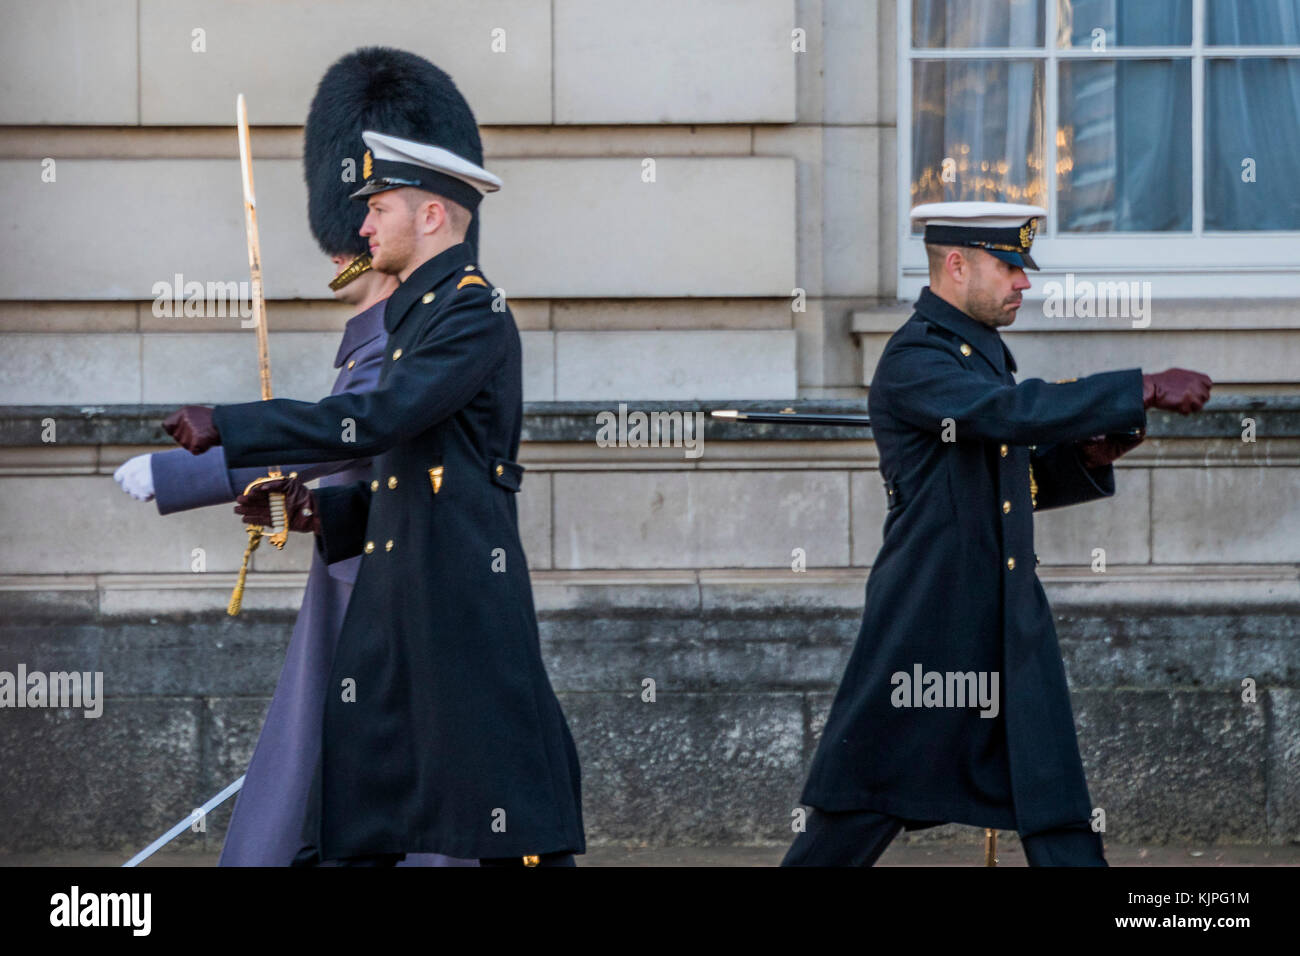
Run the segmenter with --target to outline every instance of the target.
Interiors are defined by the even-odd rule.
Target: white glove
[[[151,464],[151,454],[142,454],[129,459],[114,474],[114,478],[126,493],[140,501],[151,501],[154,497],[154,489]]]

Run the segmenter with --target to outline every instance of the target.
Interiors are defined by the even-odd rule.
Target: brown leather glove
[[[1160,373],[1143,375],[1144,395],[1144,409],[1153,407],[1185,414],[1200,410],[1208,399],[1212,383],[1209,377],[1201,373],[1178,368],[1172,368]]]
[[[222,443],[213,419],[213,409],[207,406],[187,405],[167,416],[162,427],[179,444],[196,456]]]
[[[1135,436],[1105,435],[1095,436],[1076,444],[1081,460],[1086,468],[1091,469],[1101,468],[1111,464],[1121,456],[1134,448],[1145,439],[1144,429]]]
[[[274,492],[283,492],[290,531],[306,533],[320,533],[322,529],[314,497],[311,491],[295,477],[290,476],[256,485],[246,494],[241,494],[236,498],[235,513],[243,516],[244,523],[270,527],[272,520],[268,495]]]

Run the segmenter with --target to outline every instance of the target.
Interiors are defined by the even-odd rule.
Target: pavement
[[[1300,866],[1300,843],[1281,846],[1236,845],[1214,846],[1106,846],[1106,857],[1112,867],[1149,867]],[[714,867],[721,866],[765,867],[779,865],[787,846],[737,847],[639,847],[595,846],[577,860],[580,866]],[[878,866],[982,866],[983,850],[979,843],[955,845],[911,845],[895,843],[881,856]],[[106,867],[120,866],[131,854],[98,852],[56,852],[24,854],[0,854],[0,867],[53,866]],[[144,862],[143,866],[216,866],[218,853],[162,852]],[[1019,844],[1005,841],[999,845],[999,866],[1026,866]]]

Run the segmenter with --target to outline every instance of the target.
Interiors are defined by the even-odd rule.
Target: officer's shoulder
[[[483,301],[490,302],[493,297],[494,287],[477,264],[471,263],[460,268],[443,282],[440,294],[445,296],[444,306],[461,305]]]
[[[938,323],[931,321],[919,314],[913,314],[910,319],[893,334],[887,343],[886,348],[892,350],[915,347],[923,347],[935,348],[945,351],[956,351],[960,345],[959,336]]]

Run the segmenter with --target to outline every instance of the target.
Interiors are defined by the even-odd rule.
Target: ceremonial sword
[[[733,410],[711,410],[711,416],[724,420],[787,424],[847,426],[852,427],[865,427],[870,425],[870,419],[867,415],[842,414],[796,413],[791,408],[778,412],[752,412]]]
[[[194,822],[196,814],[192,813],[187,817],[181,820],[156,840],[125,863],[122,867],[135,867],[173,839]],[[241,789],[246,776],[241,776],[205,803],[197,812],[200,819],[209,812]]]
[[[759,412],[732,410],[714,410],[710,413],[713,417],[729,421],[741,421],[757,423],[764,423],[853,427],[870,427],[870,419],[868,415],[847,414],[800,413],[788,408],[779,412]],[[1144,434],[1142,429],[1134,428],[1120,434],[1110,434],[1094,437],[1114,440],[1140,438]]]
[[[268,335],[266,325],[255,195],[254,189],[249,128],[244,95],[240,92],[237,96],[236,107],[247,243],[251,282],[252,311],[257,337],[261,400],[272,399]],[[251,524],[247,526],[248,541],[227,610],[230,616],[236,616],[240,610],[250,557],[267,529],[260,525]],[[283,549],[288,538],[284,492],[274,492],[268,495],[271,518],[269,541],[278,549]],[[267,475],[250,482],[244,490],[245,495],[257,485],[283,477],[279,466],[272,466]]]

